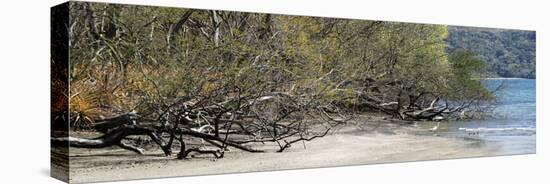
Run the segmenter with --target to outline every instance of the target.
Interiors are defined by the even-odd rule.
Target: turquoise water
[[[502,83],[505,87],[496,94],[498,100],[495,109],[491,112],[489,117],[480,120],[458,121],[442,122],[439,134],[446,136],[461,138],[480,142],[479,146],[487,147],[496,151],[502,154],[512,154],[535,153],[536,149],[536,80],[532,79],[487,79],[483,81],[489,90]]]

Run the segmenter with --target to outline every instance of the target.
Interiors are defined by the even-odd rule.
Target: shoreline
[[[488,77],[486,78],[479,78],[482,80],[536,80],[536,78],[526,78],[510,77]]]
[[[343,127],[336,133],[303,144],[297,144],[282,153],[274,153],[275,143],[260,145],[255,145],[264,150],[269,150],[265,153],[250,153],[234,150],[226,153],[224,158],[214,160],[210,155],[198,155],[194,158],[178,160],[173,157],[164,157],[161,152],[148,152],[144,155],[136,155],[128,151],[115,148],[107,150],[94,150],[71,148],[70,154],[71,170],[71,182],[94,182],[110,180],[140,179],[149,178],[204,175],[281,170],[360,165],[448,159],[495,156],[503,155],[497,148],[480,146],[481,141],[428,135],[417,135],[418,131],[426,131],[413,125],[405,125],[399,121],[375,119],[359,125]]]

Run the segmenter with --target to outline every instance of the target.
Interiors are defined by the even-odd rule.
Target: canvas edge
[[[66,109],[68,113],[69,104],[68,100],[69,88],[68,72],[69,52],[68,37],[69,39],[68,29],[70,1],[53,6],[50,9],[50,71],[50,99],[50,137],[69,137],[69,127],[68,123],[69,118],[69,114],[65,113],[59,114],[58,108]],[[56,179],[69,183],[70,181],[69,149],[69,145],[54,146],[50,141],[50,176]],[[66,122],[60,124],[59,122],[64,120]],[[60,116],[63,120],[59,120]]]

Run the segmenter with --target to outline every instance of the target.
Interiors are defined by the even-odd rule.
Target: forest
[[[536,78],[536,58],[535,54],[536,48],[536,32],[530,31],[478,28],[473,28],[453,26],[449,26],[448,49],[450,51],[457,49],[465,49],[476,53],[488,64],[486,76],[497,77],[532,78]]]
[[[140,148],[143,141],[131,136],[145,136],[151,144],[157,145],[167,155],[172,155],[173,149],[178,148],[177,158],[184,159],[192,152],[211,154],[220,159],[229,148],[252,152],[265,152],[249,145],[256,143],[272,142],[278,145],[276,151],[281,153],[294,144],[307,142],[326,135],[352,120],[359,114],[367,112],[385,114],[395,119],[411,121],[451,120],[465,118],[473,118],[495,99],[491,90],[485,88],[481,80],[488,68],[501,76],[534,77],[534,62],[530,62],[534,57],[518,49],[532,42],[514,42],[516,49],[492,49],[499,57],[490,57],[484,53],[476,54],[476,40],[467,45],[460,45],[461,35],[470,33],[459,28],[438,25],[267,14],[255,13],[140,6],[78,2],[70,2],[68,23],[59,26],[68,32],[69,66],[67,70],[52,74],[52,128],[57,131],[69,126],[71,132],[90,131],[100,133],[95,137],[52,137],[52,146],[67,145],[80,148],[101,148],[116,146],[142,154],[144,150]],[[533,34],[514,37],[515,33],[503,32],[501,38],[503,43],[512,39],[534,39]],[[211,146],[207,149],[185,146],[189,138],[199,139]],[[510,58],[505,65],[498,64],[501,58]],[[70,82],[69,95],[60,90],[67,87]],[[52,55],[52,63],[61,56]],[[58,14],[52,12],[53,20]]]

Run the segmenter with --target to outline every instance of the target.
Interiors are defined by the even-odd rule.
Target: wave
[[[515,80],[530,79],[528,78],[519,78],[509,77],[511,78],[503,77],[489,77],[487,78],[480,78],[478,79],[489,80]]]
[[[461,131],[472,132],[488,132],[507,131],[523,131],[536,132],[536,128],[530,127],[519,127],[501,128],[487,128],[483,127],[475,128],[465,128],[462,127],[457,129]]]

